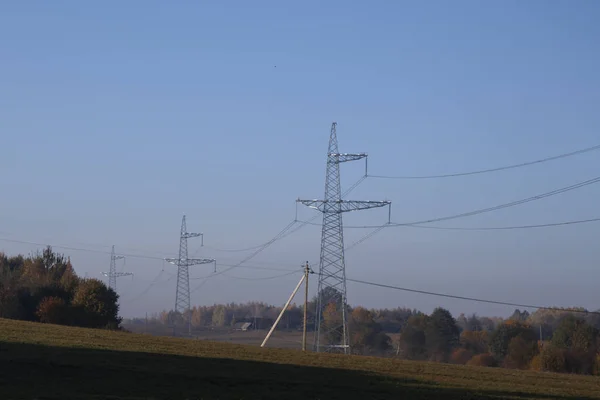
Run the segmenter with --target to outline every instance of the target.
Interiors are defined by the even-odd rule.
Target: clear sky
[[[125,2],[3,2],[0,6],[0,236],[6,238],[104,250],[114,243],[120,252],[176,256],[181,215],[187,213],[189,230],[205,232],[205,245],[236,249],[265,243],[295,217],[295,198],[322,198],[328,136],[331,122],[337,121],[341,152],[368,152],[371,174],[402,175],[452,173],[522,162],[600,144],[600,3],[596,1],[435,1],[173,2],[132,0]],[[347,276],[419,289],[516,302],[598,308],[600,223],[520,231],[453,231],[390,227],[347,253]],[[404,222],[453,214],[516,200],[600,176],[600,151],[520,169],[453,179],[408,181],[369,178],[350,195],[354,199],[392,199],[394,221]],[[470,227],[534,224],[598,217],[600,184],[505,210],[442,223],[437,226]],[[213,279],[192,296],[192,304],[255,300],[283,304],[299,276],[260,280],[235,278],[269,278],[283,272],[239,268]],[[123,315],[130,316],[174,307],[175,280],[163,273],[155,286],[140,296],[164,267],[159,260],[128,258],[124,267],[136,277],[119,279]],[[513,309],[383,290],[349,282],[349,303],[377,307],[405,306],[429,311],[439,304],[455,312],[508,315]],[[311,225],[286,238],[249,261],[248,265],[292,269],[306,260],[319,260],[320,229]],[[97,277],[109,267],[109,255],[67,250],[79,274]],[[251,253],[218,252],[190,241],[190,255],[217,258],[220,263],[235,264]],[[387,211],[375,210],[345,216],[345,224],[379,224],[387,221]],[[346,188],[361,177],[363,165],[343,165],[342,179]],[[2,241],[0,249],[10,254],[34,252],[35,246]],[[346,243],[351,243],[369,231],[347,229]],[[206,276],[211,266],[193,266],[192,278]],[[299,209],[299,219],[311,218],[311,210]]]

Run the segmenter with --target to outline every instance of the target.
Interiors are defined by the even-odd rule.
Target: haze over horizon
[[[188,232],[204,232],[204,249],[199,240],[189,239],[190,256],[216,258],[219,264],[234,265],[253,252],[225,252],[210,248],[240,249],[267,242],[296,217],[296,198],[323,198],[327,144],[331,122],[336,120],[340,151],[369,153],[369,172],[374,175],[432,175],[477,170],[530,161],[600,144],[600,64],[598,2],[517,2],[388,2],[366,5],[338,1],[289,4],[277,2],[209,4],[138,1],[123,3],[7,3],[0,5],[0,34],[7,39],[0,44],[0,126],[2,130],[0,233],[0,250],[10,255],[33,252],[41,246],[5,240],[27,241],[106,251],[114,244],[117,252],[158,257],[177,256],[181,216],[186,213]],[[388,227],[346,254],[347,274],[352,278],[456,295],[548,306],[577,306],[600,310],[597,292],[600,222],[534,229],[483,231],[440,230],[409,227]],[[600,151],[595,151],[546,163],[486,174],[440,179],[406,180],[366,179],[348,198],[364,200],[392,200],[394,222],[407,222],[456,214],[522,199],[598,177]],[[567,193],[490,213],[432,224],[441,227],[488,227],[541,224],[600,217],[596,207],[600,185],[591,185]],[[159,260],[129,257],[118,267],[136,276],[118,280],[122,316],[131,317],[174,307],[176,268]],[[256,300],[282,305],[299,278],[299,274],[270,279],[285,272],[275,270],[238,268],[212,279],[192,295],[192,305]],[[488,305],[388,290],[348,282],[349,303],[369,307],[411,307],[428,313],[438,305],[455,313],[509,316],[515,307]],[[319,258],[320,227],[306,226],[248,261],[249,266],[289,269]],[[70,256],[79,275],[100,278],[109,267],[109,254],[55,249]],[[345,214],[344,225],[379,225],[387,222],[387,209]],[[357,162],[342,165],[343,188],[348,188],[364,174],[364,164]],[[213,270],[211,265],[191,266],[192,289]],[[349,245],[371,230],[347,228],[344,241]],[[314,212],[298,206],[298,220],[310,219]],[[311,296],[316,288],[316,278],[311,281]]]

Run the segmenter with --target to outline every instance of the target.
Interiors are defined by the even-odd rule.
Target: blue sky
[[[241,248],[266,242],[294,218],[296,197],[322,198],[328,135],[331,121],[337,121],[341,152],[368,152],[371,174],[412,175],[459,172],[532,160],[598,144],[600,139],[599,2],[535,1],[489,2],[315,2],[177,2],[141,1],[90,3],[74,2],[5,2],[0,7],[0,129],[2,133],[0,230],[3,238],[103,249],[114,243],[120,252],[173,255],[177,252],[180,216],[187,213],[189,229],[204,232],[207,246]],[[477,232],[389,228],[347,254],[347,276],[420,289],[517,302],[600,308],[596,287],[599,225],[590,224],[538,230]],[[511,201],[597,177],[599,153],[593,152],[559,161],[491,174],[440,180],[413,181],[368,179],[351,194],[354,199],[392,199],[394,220],[400,222],[444,216]],[[493,213],[448,222],[438,225],[469,227],[533,224],[598,217],[597,202],[600,187],[591,187]],[[233,278],[265,278],[282,273],[240,268],[217,278],[192,295],[192,304],[254,300],[283,303],[298,277],[253,281]],[[124,316],[170,308],[174,303],[175,281],[161,282],[139,298],[163,267],[161,261],[129,258],[124,268],[136,275],[119,281]],[[438,304],[458,312],[506,315],[511,308],[445,300],[348,284],[349,302],[373,306],[407,306],[429,311]],[[248,265],[289,268],[319,257],[319,227],[306,227],[255,257]],[[96,276],[108,268],[108,255],[68,251],[81,275]],[[190,253],[233,265],[248,253],[224,253],[190,242]],[[345,224],[378,224],[387,221],[387,212],[378,210],[345,216]],[[343,166],[341,178],[347,187],[362,175],[362,164]],[[34,251],[36,246],[1,241],[0,248],[9,253]],[[347,229],[347,244],[368,232]],[[198,265],[191,276],[205,276],[211,268]],[[311,218],[311,212],[300,208],[299,218]]]

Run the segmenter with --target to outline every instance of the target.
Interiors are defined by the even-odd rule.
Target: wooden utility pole
[[[302,351],[306,351],[307,326],[307,320],[308,290],[308,276],[311,271],[307,261],[304,269],[305,291],[304,308],[303,325],[303,332],[302,347]]]
[[[264,347],[266,343],[272,334],[282,317],[284,312],[286,311],[289,305],[296,294],[298,290],[302,284],[305,278],[305,275],[303,275],[294,290],[285,304],[282,309],[278,317],[271,328],[261,345],[260,347]]]
[[[278,317],[269,331],[266,336],[260,347],[264,347],[266,343],[269,339],[276,327],[280,321],[283,315],[286,310],[304,281],[306,280],[305,300],[304,323],[303,348],[304,351],[306,347],[306,331],[307,313],[306,308],[308,296],[308,274],[312,272],[309,267],[307,262],[304,270],[304,274],[293,291],[289,298],[283,307]]]

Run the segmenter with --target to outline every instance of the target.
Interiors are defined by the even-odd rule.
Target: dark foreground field
[[[579,399],[600,399],[600,378],[560,375],[400,361],[361,357],[330,356],[280,349],[264,349],[248,346],[62,327],[5,320],[0,320],[0,399],[286,399]]]

